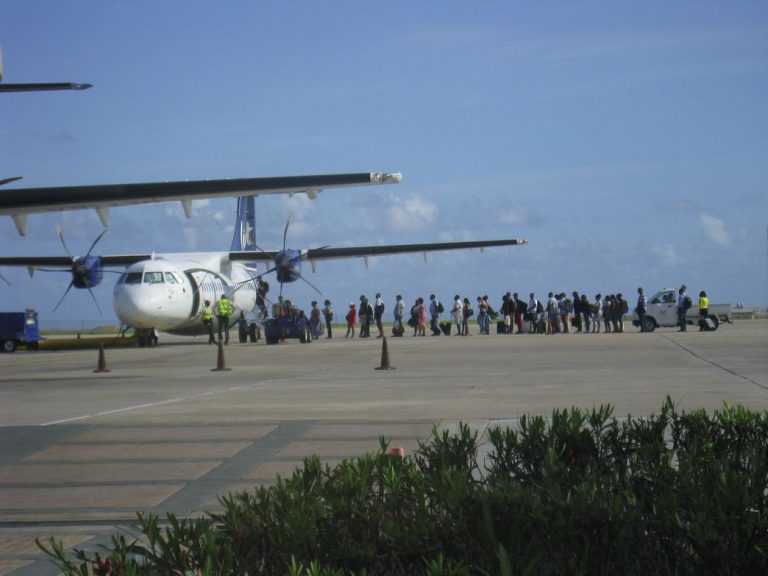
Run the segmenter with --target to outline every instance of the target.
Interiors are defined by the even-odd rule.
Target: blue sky
[[[364,2],[48,1],[6,0],[1,7],[0,32],[6,82],[69,81],[93,83],[90,91],[5,94],[0,101],[0,176],[25,176],[16,187],[369,171],[403,171],[400,186],[325,191],[318,199],[259,197],[257,242],[266,249],[279,247],[285,219],[292,214],[289,244],[293,248],[516,237],[528,238],[529,246],[473,252],[401,256],[327,263],[307,275],[340,309],[360,295],[382,291],[390,307],[397,292],[409,300],[435,292],[440,297],[489,295],[496,302],[506,290],[545,295],[549,290],[633,294],[640,284],[648,291],[686,283],[692,291],[707,290],[711,301],[768,305],[768,5],[764,2],[452,2]],[[179,203],[112,209],[110,230],[98,248],[103,253],[227,250],[231,239],[235,200],[197,202],[193,219],[187,221]],[[95,291],[105,314],[100,318],[86,292],[71,293],[55,315],[51,310],[68,283],[68,276],[4,269],[3,310],[37,307],[45,319],[111,319],[111,275]],[[5,255],[60,254],[54,227],[59,223],[73,252],[84,252],[102,228],[93,210],[30,217],[28,237],[19,238],[9,217],[0,218],[0,248]],[[285,288],[286,295],[305,305],[318,295],[300,281]]]

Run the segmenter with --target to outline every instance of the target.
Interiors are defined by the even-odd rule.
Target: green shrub
[[[204,574],[377,575],[422,574],[432,576],[483,574],[768,574],[768,414],[727,406],[710,416],[705,412],[679,413],[668,399],[659,415],[641,419],[615,419],[611,408],[555,410],[551,417],[522,417],[518,430],[495,428],[488,431],[491,450],[487,462],[478,462],[478,438],[463,424],[455,435],[435,432],[411,458],[389,457],[384,439],[378,452],[330,468],[312,456],[289,478],[279,478],[274,486],[221,497],[224,512],[200,519],[179,520],[170,514],[162,524],[156,516],[137,517],[141,537],[132,542],[117,534],[101,556],[76,550],[70,556],[53,540],[39,546],[54,558],[64,574]]]

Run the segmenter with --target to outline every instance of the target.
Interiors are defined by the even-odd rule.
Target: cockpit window
[[[178,283],[177,279],[174,274],[173,274],[169,272],[165,272],[165,281],[170,284],[176,284]]]
[[[131,272],[129,273],[125,273],[121,279],[121,282],[128,284],[137,284],[141,283],[142,277],[142,272]]]
[[[163,283],[164,281],[162,272],[144,272],[144,283],[154,284],[157,283]]]

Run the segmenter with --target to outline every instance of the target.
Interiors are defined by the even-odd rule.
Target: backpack
[[[686,295],[684,299],[684,305],[685,309],[690,309],[692,306],[692,299],[688,296]]]
[[[621,304],[621,310],[622,314],[624,314],[628,313],[628,305],[627,301],[622,299]]]
[[[438,300],[437,305],[437,312],[441,314],[442,313],[444,312],[444,307],[442,302]]]

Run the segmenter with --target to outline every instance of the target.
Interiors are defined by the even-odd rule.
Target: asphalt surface
[[[719,409],[725,402],[762,410],[768,409],[768,321],[745,321],[708,333],[663,330],[639,335],[632,327],[625,334],[501,335],[473,336],[387,338],[390,364],[395,370],[374,370],[382,364],[382,340],[333,338],[303,345],[294,340],[275,346],[233,343],[223,348],[227,371],[216,371],[219,352],[202,338],[161,337],[161,345],[153,349],[106,349],[106,373],[94,373],[98,360],[95,350],[39,351],[0,355],[0,575],[56,574],[57,570],[36,547],[35,538],[57,537],[67,546],[94,548],[118,529],[127,530],[137,511],[186,515],[221,509],[216,495],[274,483],[277,474],[289,475],[307,455],[316,454],[331,464],[378,449],[380,436],[411,453],[437,429],[454,428],[461,420],[482,434],[490,425],[514,425],[522,414],[548,414],[555,408],[612,404],[616,416],[643,416],[659,411],[667,395],[682,409]]]

